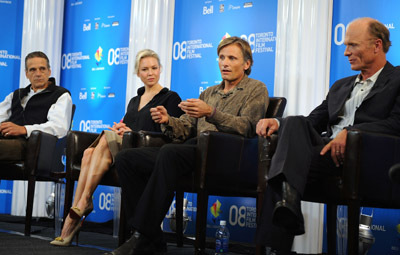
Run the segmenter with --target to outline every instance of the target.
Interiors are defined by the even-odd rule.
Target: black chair
[[[75,181],[78,181],[81,167],[81,158],[82,160],[84,150],[87,149],[98,136],[100,134],[77,131],[70,131],[67,136],[66,171],[66,184],[64,208],[64,222],[67,215],[72,204],[72,201]],[[123,138],[122,149],[140,147],[159,147],[171,141],[161,133],[145,131],[140,131],[138,132],[125,132]],[[113,166],[103,177],[100,183],[102,185],[120,187],[120,185],[117,172]],[[123,211],[124,204],[121,200],[120,226],[118,235],[119,237],[119,245],[123,244],[126,239],[126,227],[125,229],[126,222]]]
[[[34,130],[28,139],[28,141],[25,159],[17,162],[0,162],[0,179],[7,180],[21,180],[28,181],[25,224],[25,228],[24,232],[25,236],[30,236],[35,187],[36,181],[56,182],[60,179],[52,174],[55,172],[59,172],[64,170],[64,166],[61,162],[61,158],[64,153],[64,151],[66,144],[66,137],[59,139],[55,136],[36,130]],[[71,124],[75,109],[75,104],[72,107]]]
[[[217,132],[202,132],[198,138],[198,146],[196,162],[196,170],[192,177],[179,179],[180,186],[177,190],[176,195],[176,225],[178,241],[178,247],[183,244],[182,224],[183,220],[183,192],[197,192],[196,240],[195,243],[195,253],[203,253],[205,249],[207,212],[208,208],[208,196],[213,195],[243,197],[253,197],[257,198],[257,204],[263,194],[259,192],[257,180],[258,168],[258,138],[245,138],[241,136]],[[277,117],[282,116],[286,105],[286,98],[280,97],[272,97],[265,117]]]
[[[344,165],[342,173],[339,177],[326,178],[317,184],[307,185],[303,198],[304,201],[307,201],[327,204],[327,228],[328,254],[336,254],[336,227],[337,205],[348,205],[348,246],[347,250],[348,254],[358,254],[359,243],[359,227],[360,207],[368,207],[400,209],[400,184],[396,184],[391,181],[388,174],[389,169],[394,165],[400,162],[400,137],[381,134],[358,131],[349,131],[347,137]],[[269,164],[274,152],[276,145],[277,135],[274,135],[269,139],[260,138],[261,148],[259,152],[260,165],[264,165],[264,169],[260,169],[260,174],[263,180],[267,180]]]
[[[396,184],[400,184],[400,164],[396,164],[390,168],[389,171],[389,176],[393,182],[398,183]]]

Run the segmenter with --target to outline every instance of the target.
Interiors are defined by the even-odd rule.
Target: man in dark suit
[[[306,117],[300,116],[292,116],[280,119],[263,119],[258,122],[256,131],[258,135],[266,137],[277,131],[279,136],[276,150],[271,163],[268,182],[263,203],[262,212],[257,228],[256,242],[269,247],[270,254],[290,254],[294,236],[304,234],[304,222],[300,204],[301,197],[308,182],[315,182],[325,177],[339,174],[343,163],[346,146],[347,131],[354,129],[396,135],[400,135],[400,69],[391,65],[386,59],[386,54],[391,44],[388,29],[379,21],[369,18],[359,18],[349,24],[345,38],[346,47],[344,55],[348,57],[352,70],[360,71],[360,74],[342,79],[333,84],[325,100]]]

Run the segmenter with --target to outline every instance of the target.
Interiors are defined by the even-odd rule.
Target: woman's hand
[[[114,125],[112,127],[108,128],[113,131],[118,135],[121,137],[123,137],[123,134],[128,131],[132,131],[125,123],[121,122],[118,123],[114,122]]]

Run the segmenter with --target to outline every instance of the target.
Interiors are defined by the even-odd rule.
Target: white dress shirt
[[[58,137],[59,138],[66,136],[70,128],[71,117],[72,111],[72,99],[69,93],[65,93],[58,98],[58,100],[49,109],[47,117],[48,121],[42,124],[26,125],[25,126],[27,133],[26,137],[29,137],[33,130],[38,130]],[[13,94],[13,92],[6,96],[4,101],[0,103],[0,123],[6,121],[10,118],[11,114],[11,109]],[[21,99],[21,104],[24,109],[30,98],[34,96],[45,89],[41,89],[34,92],[31,87],[29,94]]]
[[[343,130],[343,128],[350,126],[354,124],[355,113],[362,103],[365,98],[373,87],[377,79],[383,68],[382,68],[369,78],[364,81],[361,80],[361,74],[358,75],[355,81],[354,87],[349,98],[345,103],[343,110],[343,115],[337,117],[341,119],[338,124],[332,126],[332,134],[331,139],[335,138],[337,134]]]

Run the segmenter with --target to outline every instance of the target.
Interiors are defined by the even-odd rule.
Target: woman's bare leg
[[[94,192],[101,180],[104,175],[109,169],[112,162],[112,156],[107,143],[106,138],[102,136],[98,144],[94,150],[92,154],[89,166],[85,184],[79,200],[76,205],[81,211],[85,210],[89,205],[92,201],[92,197]]]
[[[82,195],[84,189],[86,185],[88,173],[89,173],[89,168],[92,158],[93,153],[95,149],[95,147],[90,147],[85,150],[81,161],[81,167],[80,174],[78,180],[77,187],[75,191],[74,199],[72,205],[73,207],[76,206]]]
[[[82,212],[88,207],[92,200],[92,196],[101,179],[108,170],[111,164],[112,160],[112,156],[109,150],[107,142],[104,135],[100,138],[99,142],[95,148],[89,148],[85,150],[81,165],[81,170],[74,199],[73,206],[79,208]],[[61,237],[64,238],[68,236],[74,229],[79,220],[73,219],[68,215],[64,224],[62,231]]]

